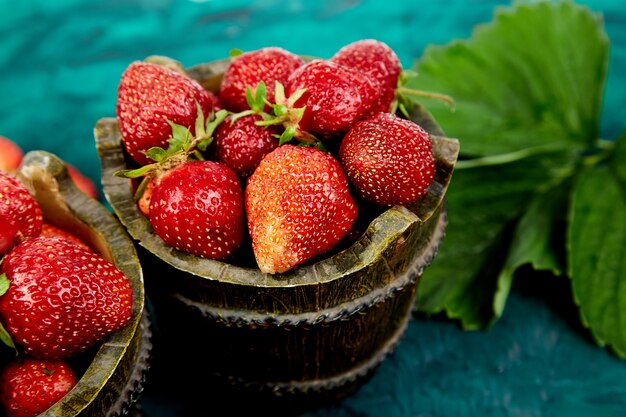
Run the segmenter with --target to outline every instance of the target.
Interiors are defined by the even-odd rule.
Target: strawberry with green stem
[[[304,59],[282,48],[276,47],[267,47],[257,50],[240,53],[235,53],[224,73],[218,94],[220,101],[225,108],[233,112],[241,112],[248,109],[248,104],[246,98],[246,90],[250,89],[254,92],[260,83],[272,87],[278,82],[284,84],[291,73],[304,64]],[[267,96],[268,103],[274,103],[273,88]]]
[[[280,138],[281,145],[295,137],[298,141],[310,145],[318,144],[325,140],[342,136],[355,122],[371,112],[378,100],[377,83],[368,74],[325,60],[315,59],[300,67],[289,76],[286,86],[276,82],[274,92],[275,104],[270,103],[272,114],[262,113],[264,120],[258,124],[264,126],[277,124],[282,126],[284,130]]]
[[[143,178],[135,192],[135,200],[149,199],[154,184],[148,187],[149,183],[155,181],[164,173],[185,162],[191,158],[198,160],[204,160],[203,152],[205,152],[214,140],[213,136],[216,129],[229,114],[226,110],[220,110],[216,113],[210,113],[206,119],[199,103],[196,102],[197,114],[193,127],[193,131],[188,127],[166,120],[169,127],[168,139],[166,148],[158,146],[147,149],[145,153],[151,162],[135,169],[122,170],[115,173],[116,176],[128,178]]]
[[[229,115],[224,122],[219,125],[215,133],[214,151],[216,160],[234,169],[241,178],[245,179],[249,177],[265,155],[269,153],[279,145],[279,139],[282,130],[276,125],[263,126],[263,121],[270,117],[265,111],[266,106],[274,106],[266,99],[266,88],[264,82],[259,82],[253,95],[252,91],[249,85],[246,89],[246,98],[249,109],[241,112]]]
[[[144,177],[136,193],[140,210],[147,216],[154,231],[165,243],[179,250],[198,256],[213,259],[225,259],[238,250],[245,236],[245,217],[243,205],[243,192],[239,178],[233,169],[222,163],[204,160],[202,153],[213,143],[215,130],[226,118],[229,113],[225,110],[220,110],[205,121],[202,111],[198,110],[194,136],[188,128],[170,122],[172,135],[167,149],[156,147],[148,150],[146,154],[156,162],[133,170],[118,171],[116,175],[128,178]]]
[[[414,104],[410,96],[429,98],[441,100],[453,107],[454,103],[452,98],[446,95],[410,89],[404,86],[411,78],[417,75],[411,70],[403,70],[400,60],[392,49],[384,42],[374,39],[362,39],[343,46],[330,58],[332,62],[358,70],[367,74],[377,81],[381,93],[377,105],[373,108],[371,113],[384,112],[396,113],[398,109],[408,118],[408,108]]]
[[[194,79],[176,70],[150,62],[132,62],[122,74],[117,93],[116,114],[123,143],[130,156],[141,166],[152,162],[146,153],[150,148],[166,146],[171,132],[170,123],[175,123],[193,131],[199,108],[205,114],[212,113],[217,103],[217,96],[206,90]]]
[[[4,367],[0,375],[0,401],[7,417],[34,417],[44,412],[64,397],[77,383],[77,376],[68,363],[62,360],[45,360],[27,357],[14,360]]]

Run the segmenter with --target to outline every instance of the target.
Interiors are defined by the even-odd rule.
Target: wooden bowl
[[[437,170],[435,180],[425,196],[417,203],[408,207],[398,206],[383,210],[371,219],[364,234],[348,247],[289,272],[273,275],[261,273],[255,266],[238,265],[197,257],[168,246],[154,232],[149,222],[136,207],[130,180],[114,176],[114,172],[131,167],[132,163],[122,146],[116,118],[102,118],[95,124],[94,135],[100,160],[104,194],[122,223],[137,242],[145,273],[147,290],[155,304],[157,324],[182,353],[176,360],[188,359],[194,370],[202,369],[209,374],[238,388],[275,397],[292,394],[309,398],[314,396],[340,398],[353,390],[392,350],[404,332],[413,310],[416,287],[422,272],[432,259],[444,234],[446,222],[445,195],[459,150],[459,141],[443,137],[442,131],[424,108],[417,106],[411,118],[431,133]],[[188,74],[209,90],[216,92],[229,60],[220,60],[186,69]]]
[[[133,296],[132,318],[128,325],[113,333],[92,349],[71,360],[75,361],[81,369],[76,386],[61,400],[41,415],[50,417],[89,416],[95,417],[128,415],[133,412],[143,387],[145,374],[148,368],[150,352],[152,347],[150,321],[145,310],[143,274],[133,242],[114,215],[99,202],[87,196],[76,187],[68,174],[65,164],[53,154],[43,151],[31,151],[25,155],[21,166],[16,175],[29,189],[40,205],[45,222],[74,233],[92,248],[117,266],[131,281]]]

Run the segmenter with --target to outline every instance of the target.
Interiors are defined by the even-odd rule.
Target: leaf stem
[[[455,169],[466,169],[484,166],[499,165],[516,161],[535,155],[547,152],[552,152],[567,148],[566,144],[548,144],[522,149],[507,153],[492,155],[466,160],[458,160],[455,166]]]

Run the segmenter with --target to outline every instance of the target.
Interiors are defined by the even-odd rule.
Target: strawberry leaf
[[[618,356],[626,358],[626,333],[624,325],[626,321],[626,281],[623,276],[626,269],[626,172],[624,165],[626,154],[626,135],[618,140],[611,161],[584,169],[576,179],[570,211],[570,219],[567,242],[570,255],[569,274],[571,278],[575,300],[579,306],[583,324],[589,327],[594,338],[599,345],[609,345]]]
[[[494,298],[494,314],[496,318],[502,315],[513,280],[515,271],[520,267],[528,264],[535,270],[549,271],[556,275],[560,275],[564,269],[562,265],[564,261],[559,258],[559,248],[555,246],[555,242],[562,245],[559,232],[562,228],[556,226],[566,221],[560,214],[566,212],[568,192],[570,188],[557,186],[545,191],[535,194],[515,227],[506,260],[497,280],[497,289]]]
[[[446,237],[434,262],[425,272],[420,287],[419,310],[428,313],[445,312],[449,317],[458,318],[465,329],[485,329],[501,315],[516,271],[523,265],[560,274],[573,269],[564,262],[587,262],[573,259],[562,241],[568,220],[561,217],[571,192],[572,179],[583,164],[583,152],[597,146],[602,95],[608,60],[608,41],[600,18],[585,8],[569,1],[520,3],[508,8],[499,8],[491,23],[477,27],[470,39],[427,49],[415,68],[419,76],[408,79],[407,88],[450,95],[455,100],[455,112],[439,99],[428,103],[429,110],[444,128],[448,136],[457,137],[461,143],[461,157],[447,195],[449,220]],[[600,159],[585,159],[585,164],[592,166]]]
[[[505,271],[508,265],[511,274],[516,263],[537,262],[538,256],[524,250],[531,242],[525,242],[525,238],[541,242],[547,239],[539,234],[536,238],[516,236],[512,232],[530,205],[535,198],[541,199],[541,193],[567,178],[575,161],[576,150],[566,148],[527,155],[516,160],[491,164],[483,163],[466,167],[459,161],[447,193],[448,221],[446,236],[433,262],[424,272],[418,288],[419,294],[417,306],[418,310],[428,314],[446,312],[450,318],[459,318],[464,328],[473,330],[488,327],[502,312],[504,292],[500,292],[500,299],[496,300],[499,286],[504,291],[508,278]],[[537,209],[531,207],[531,213],[523,223],[539,223],[532,226],[537,229],[550,220],[538,220],[532,213]]]
[[[493,22],[477,27],[470,39],[453,42],[443,47],[429,47],[416,64],[417,77],[409,79],[406,88],[438,92],[451,96],[455,101],[455,112],[451,111],[447,104],[438,100],[429,100],[428,109],[444,128],[448,136],[460,138],[463,155],[481,156],[512,152],[524,148],[540,146],[550,143],[570,143],[590,146],[598,136],[602,94],[608,63],[608,39],[602,27],[600,17],[591,13],[587,8],[575,5],[569,1],[518,3],[513,7],[497,9]]]

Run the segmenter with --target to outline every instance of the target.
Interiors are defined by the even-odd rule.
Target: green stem
[[[467,160],[458,160],[455,166],[455,169],[465,169],[493,165],[499,165],[509,163],[542,153],[560,150],[565,148],[566,144],[551,144],[547,145],[544,145],[527,148],[512,152],[501,154],[493,155]]]
[[[435,99],[446,102],[450,107],[454,107],[455,103],[453,98],[447,95],[438,93],[428,92],[420,90],[415,90],[404,87],[397,87],[396,92],[402,95],[409,95]]]

